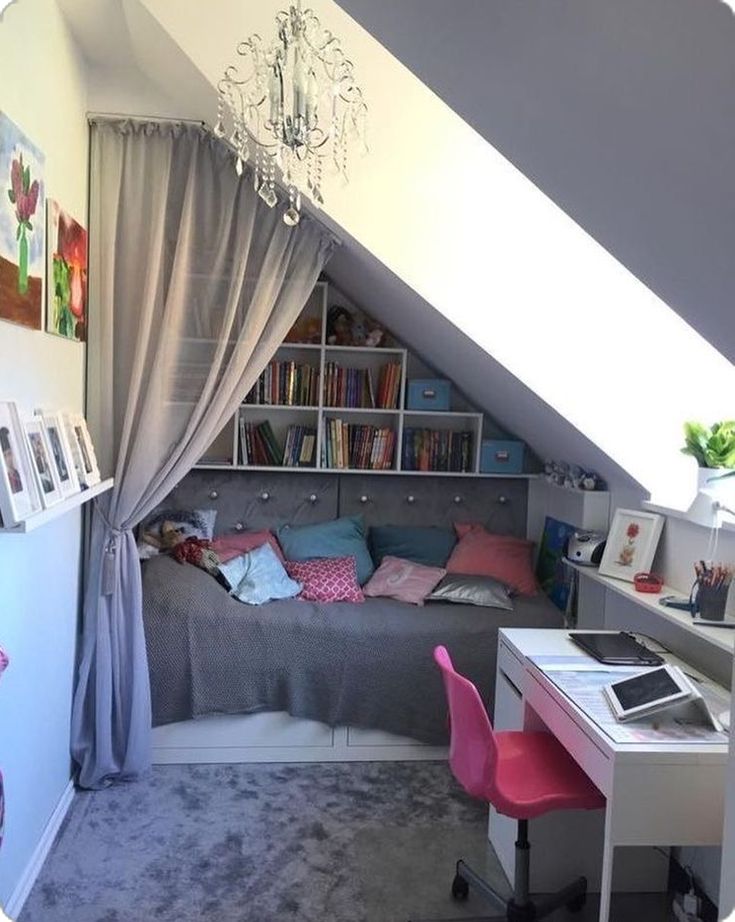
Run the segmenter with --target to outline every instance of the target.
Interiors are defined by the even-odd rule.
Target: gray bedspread
[[[259,711],[280,711],[330,724],[377,729],[440,745],[447,743],[446,706],[440,677],[431,655],[436,644],[446,644],[458,668],[475,683],[488,703],[493,693],[498,627],[560,627],[560,612],[543,596],[515,599],[515,612],[445,603],[429,603],[421,607],[386,599],[369,599],[362,603],[318,603],[290,600],[252,607],[231,598],[212,576],[195,567],[161,555],[143,565],[144,615],[151,680],[154,726],[214,713],[251,713]]]

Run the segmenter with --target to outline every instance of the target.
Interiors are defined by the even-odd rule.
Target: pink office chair
[[[586,902],[587,880],[581,877],[543,901],[535,903],[529,899],[529,859],[528,820],[554,810],[565,809],[599,809],[605,806],[605,798],[553,736],[544,732],[494,731],[478,691],[470,681],[456,672],[446,648],[439,645],[434,651],[434,658],[441,670],[448,701],[451,729],[449,762],[454,776],[469,794],[491,804],[501,813],[518,820],[514,889],[513,896],[508,902],[461,860],[457,863],[451,894],[458,900],[466,900],[471,885],[487,897],[503,906],[506,914],[493,920],[507,919],[513,922],[529,922],[545,917],[564,904],[571,911],[579,911]]]

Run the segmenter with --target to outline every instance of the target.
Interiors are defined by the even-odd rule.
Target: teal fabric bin
[[[480,468],[481,473],[519,474],[523,472],[525,443],[519,441],[484,439],[481,445]]]
[[[451,385],[450,381],[442,379],[412,379],[407,382],[407,388],[406,409],[411,410],[434,411],[448,411],[450,407],[450,401]]]

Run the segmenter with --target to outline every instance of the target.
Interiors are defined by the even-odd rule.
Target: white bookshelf
[[[321,334],[319,343],[282,343],[273,358],[277,361],[294,361],[311,365],[319,374],[319,400],[316,406],[242,403],[238,412],[196,467],[208,470],[237,470],[346,473],[416,476],[493,477],[532,479],[534,474],[481,474],[479,469],[484,415],[474,409],[452,409],[448,411],[411,410],[405,408],[410,352],[406,348],[396,345],[374,347],[333,345],[327,342],[328,283],[319,281],[303,312],[318,322]],[[360,468],[329,467],[324,463],[323,450],[325,426],[330,419],[339,419],[347,423],[389,427],[397,434],[392,467],[388,470]],[[290,425],[308,426],[317,429],[315,465],[298,467],[247,465],[241,463],[239,419],[241,415],[246,422],[257,424],[267,419],[281,446]],[[325,402],[325,381],[327,364],[333,362],[346,369],[369,369],[377,396],[381,368],[389,363],[400,364],[398,407],[393,409],[374,407],[334,407]],[[410,428],[462,431],[472,432],[471,465],[469,472],[402,470],[404,432]]]

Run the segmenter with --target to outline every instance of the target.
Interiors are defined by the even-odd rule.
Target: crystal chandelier
[[[307,194],[317,206],[323,205],[322,180],[325,160],[331,160],[331,167],[347,181],[349,139],[359,137],[366,151],[365,128],[367,109],[361,89],[355,82],[352,64],[345,55],[338,39],[322,25],[312,9],[302,9],[300,0],[276,16],[277,36],[270,45],[265,45],[259,35],[254,34],[236,46],[241,64],[228,66],[218,86],[218,114],[213,133],[220,138],[227,136],[237,155],[236,170],[241,175],[246,161],[252,161],[254,188],[270,208],[277,204],[276,169],[280,170],[288,197],[288,205],[282,217],[286,224],[295,225],[300,221],[301,193]]]

